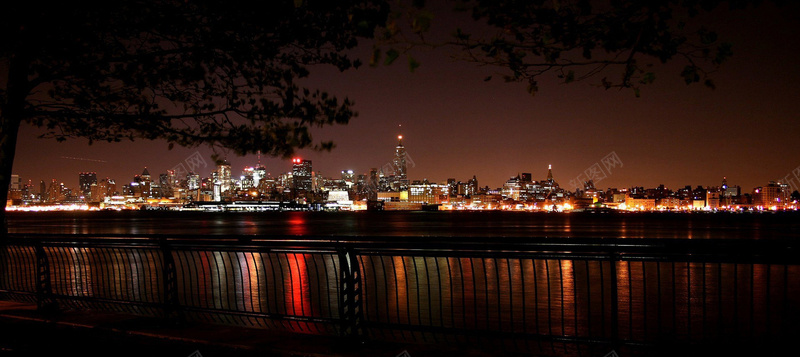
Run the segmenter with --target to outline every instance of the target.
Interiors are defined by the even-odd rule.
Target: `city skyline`
[[[716,183],[694,183],[686,182],[675,186],[662,183],[651,185],[634,182],[628,185],[614,186],[608,184],[612,176],[624,169],[625,163],[615,151],[600,157],[597,161],[589,164],[587,168],[573,177],[560,176],[562,186],[572,191],[581,187],[587,180],[592,180],[598,189],[625,189],[633,187],[651,187],[664,186],[669,188],[696,187],[714,187],[729,178],[726,174],[719,176]],[[417,164],[401,142],[406,139],[403,135],[397,135],[398,145],[395,149],[395,156],[388,158],[383,165],[369,165],[359,164],[354,167],[370,167],[362,171],[354,170],[349,166],[340,170],[327,171],[313,170],[315,175],[333,178],[350,171],[357,175],[371,176],[373,169],[388,176],[399,172],[406,185],[413,181],[426,181],[443,184],[452,179],[466,183],[471,177],[457,177],[450,175],[443,179],[437,180],[407,174],[406,160],[415,168]],[[240,172],[243,176],[245,171],[260,167],[265,170],[267,176],[272,177],[296,173],[300,166],[304,172],[309,171],[310,164],[315,161],[297,155],[289,159],[264,158],[258,155],[255,162],[245,163],[239,167],[232,165],[226,157],[221,164],[229,167],[227,176],[239,177]],[[21,183],[27,183],[30,179],[32,184],[58,182],[69,188],[83,191],[88,189],[83,180],[84,174],[91,174],[96,182],[100,179],[110,179],[125,185],[135,181],[137,169],[126,168],[130,174],[117,177],[108,175],[101,171],[84,170],[75,173],[77,180],[73,183],[60,177],[40,178],[25,177],[15,171],[14,175],[22,178]],[[200,150],[196,150],[171,168],[155,170],[161,174],[173,169],[185,173],[193,173],[202,178],[213,178],[218,166],[209,158],[203,156]],[[800,189],[800,167],[796,167],[779,179],[763,178],[761,182],[752,186],[752,190],[773,181],[788,184],[792,191]],[[532,174],[534,181],[538,181],[539,173],[543,168],[524,167],[500,181],[483,185],[492,189],[500,187],[507,179]],[[103,164],[109,163],[103,160],[64,156],[64,160],[96,162]],[[553,164],[547,164],[547,180],[552,178]],[[240,163],[246,159],[252,159],[252,156],[235,157],[232,161]],[[263,161],[284,166],[271,168],[265,165]],[[398,158],[402,158],[402,169],[398,169]],[[152,167],[147,165],[142,167],[146,173]],[[735,184],[745,190],[750,190],[748,186]],[[324,161],[316,161],[318,165],[326,166]],[[479,172],[481,168],[474,168],[473,172]],[[311,183],[302,183],[303,187],[307,187]]]
[[[478,175],[465,179],[453,177],[438,181],[408,175],[407,164],[416,165],[403,144],[404,135],[398,135],[394,156],[383,165],[373,167],[364,172],[357,172],[351,169],[344,169],[339,173],[324,173],[313,170],[312,160],[294,156],[288,169],[272,174],[263,164],[259,154],[257,162],[243,166],[239,172],[225,159],[215,164],[196,151],[176,166],[152,176],[147,166],[138,174],[129,175],[132,179],[111,177],[92,171],[82,171],[78,173],[78,184],[74,187],[57,178],[43,179],[24,178],[14,173],[11,187],[27,185],[34,187],[41,184],[41,192],[53,190],[53,185],[59,185],[74,192],[79,196],[90,196],[92,183],[96,185],[103,181],[127,190],[132,186],[141,184],[143,177],[148,183],[147,192],[151,181],[155,184],[166,175],[175,180],[185,180],[187,187],[199,187],[201,181],[207,180],[215,185],[213,189],[209,187],[214,201],[221,201],[222,192],[232,191],[235,185],[248,186],[246,182],[255,180],[255,184],[249,182],[249,186],[257,187],[259,181],[266,178],[282,180],[287,175],[291,181],[288,185],[292,191],[299,192],[301,196],[313,191],[328,191],[311,182],[314,178],[355,182],[357,177],[362,178],[377,191],[409,191],[409,184],[427,183],[443,185],[471,183]],[[624,167],[624,163],[615,152],[611,152],[574,178],[561,178],[561,189],[568,192],[584,191],[588,184],[600,191],[610,190],[653,189],[657,187],[635,184],[621,187],[603,186],[602,182]],[[530,182],[539,182],[560,187],[553,173],[553,165],[548,163],[546,178],[540,180],[537,170],[521,169],[502,183],[483,184],[480,189],[500,191],[511,181]],[[777,183],[787,185],[789,193],[800,189],[800,167],[786,176],[789,180],[769,180],[751,189],[755,193],[762,187]],[[693,184],[674,186],[659,184],[658,189],[720,188],[724,192],[728,187],[728,176],[722,176],[721,185]],[[752,191],[733,182],[731,187],[737,187],[738,195]],[[384,189],[377,189],[379,176],[382,180],[380,186]],[[504,197],[511,196],[503,192]]]
[[[437,53],[424,51],[417,56],[422,65],[411,74],[404,65],[364,68],[343,73],[325,68],[315,69],[309,80],[335,93],[353,99],[360,114],[347,125],[320,129],[314,135],[337,142],[333,152],[301,151],[296,155],[316,162],[317,171],[327,175],[349,169],[363,173],[392,159],[386,150],[388,140],[401,132],[416,165],[408,168],[410,177],[440,182],[452,177],[464,180],[476,175],[486,182],[500,182],[519,173],[554,164],[560,177],[576,178],[610,152],[616,152],[626,166],[607,178],[602,185],[610,187],[666,185],[670,187],[717,184],[723,175],[745,187],[756,187],[770,180],[781,180],[800,167],[800,151],[797,146],[796,96],[800,91],[800,71],[794,63],[799,45],[797,3],[779,10],[769,3],[753,9],[728,11],[721,16],[708,18],[706,23],[733,44],[734,56],[714,75],[717,89],[713,90],[698,85],[686,86],[678,75],[680,68],[669,64],[658,69],[656,83],[643,87],[640,99],[628,91],[602,90],[591,80],[562,86],[556,78],[542,78],[539,92],[532,98],[522,84],[483,79],[496,72],[492,69],[451,61]],[[130,167],[149,167],[162,173],[198,150],[208,161],[213,151],[206,148],[176,148],[168,151],[166,143],[146,141],[86,144],[84,140],[57,141],[36,139],[40,131],[24,124],[21,129],[13,172],[25,177],[73,177],[74,172],[93,171],[104,177],[128,177]],[[287,160],[265,157],[261,160],[272,174],[288,170]],[[236,168],[252,165],[256,158],[221,154]],[[362,60],[369,57],[368,45],[355,51]]]

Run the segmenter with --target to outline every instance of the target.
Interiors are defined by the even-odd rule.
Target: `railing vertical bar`
[[[412,314],[411,310],[412,310],[410,305],[411,301],[409,294],[410,289],[409,282],[409,273],[406,265],[406,261],[405,256],[400,256],[401,259],[403,276],[405,277],[404,281],[405,285],[406,299],[406,306],[407,322],[409,325],[413,325],[412,320]],[[416,341],[417,337],[415,333],[412,332],[411,335],[413,340]]]
[[[547,294],[548,316],[548,334],[553,336],[552,319],[552,309],[553,311],[552,303],[553,297],[552,299],[551,285],[550,280],[551,280],[549,264],[549,260],[545,259],[545,272],[547,287]],[[554,354],[556,353],[554,343],[551,339],[550,344],[551,349]]]
[[[656,318],[657,324],[657,332],[658,336],[662,336],[662,309],[663,311],[661,293],[662,288],[661,279],[661,266],[660,261],[656,261],[657,281],[656,280],[657,290],[657,320]]]
[[[765,336],[772,336],[771,316],[771,309],[770,311],[771,303],[771,276],[772,264],[766,264],[766,277],[765,282],[766,286],[765,293]]]
[[[703,261],[701,266],[702,272],[702,321],[701,323],[702,333],[700,338],[703,340],[706,340],[708,326],[707,328],[707,285],[706,280],[707,270],[706,263]]]
[[[489,281],[487,269],[487,263],[486,265],[487,258],[483,258],[481,261],[481,266],[483,271],[481,276],[483,281],[483,285],[485,308],[485,315],[486,329],[490,331],[491,325],[491,321],[490,315],[491,317],[490,309],[491,311],[489,296]]]
[[[449,308],[450,312],[450,320],[449,327],[453,327],[457,325],[455,325],[455,301],[454,294],[455,296],[455,291],[453,283],[453,273],[451,265],[451,260],[448,256],[444,259],[447,263],[447,271],[450,302]]]
[[[148,269],[146,267],[145,262],[148,256],[148,252],[140,248],[133,248],[133,252],[135,252],[138,259],[137,268],[139,271],[142,278],[138,280],[140,280],[140,285],[144,285],[139,288],[141,292],[139,299],[139,301],[143,302],[147,302],[149,293],[151,292],[149,288],[149,284],[143,284],[149,280],[150,276]],[[175,294],[177,304],[180,304],[179,299],[177,299],[178,295],[177,284]],[[176,268],[175,273],[177,274],[177,266]],[[177,281],[177,276],[176,274],[176,283]]]
[[[674,339],[678,336],[677,325],[678,314],[677,301],[677,294],[676,263],[672,261],[670,264],[671,270],[672,299],[672,338]]]
[[[647,287],[647,275],[646,268],[648,264],[644,261],[641,261],[642,277],[642,309],[644,318],[643,319],[643,336],[642,340],[647,341],[649,336],[648,331],[648,320],[647,316],[648,310],[647,298],[648,294]]]
[[[241,271],[239,268],[237,252],[227,251],[223,251],[220,255],[223,260],[225,283],[225,293],[228,303],[228,309],[236,309],[239,305],[239,300],[237,297],[237,285],[241,287],[244,284],[240,284],[241,278]]]
[[[717,304],[718,308],[717,315],[717,337],[723,336],[724,325],[723,324],[723,303],[722,286],[723,284],[722,263],[718,263],[717,266],[717,287],[718,291],[717,298]]]
[[[605,263],[601,260],[602,261],[598,261],[599,272],[600,288],[600,304],[601,308],[600,312],[601,322],[601,332],[604,338],[609,338],[606,335],[606,312],[605,308],[606,306],[605,302],[606,298],[606,289],[605,284],[604,271],[603,267]]]
[[[301,278],[303,276],[303,272],[301,271],[299,262],[297,258],[298,254],[295,253],[291,255],[295,261],[295,265],[297,272],[297,277],[300,281],[296,284],[298,288],[299,292],[299,296],[304,299],[306,292],[304,291],[303,282]],[[306,316],[305,305],[306,304],[300,303],[300,316]],[[291,271],[291,266],[289,268]]]
[[[269,291],[266,278],[266,269],[265,255],[269,254],[268,252],[258,251],[254,253],[254,260],[256,276],[256,288],[258,292],[258,297],[257,301],[258,307],[258,312],[263,313],[269,312],[269,307],[264,305],[269,301],[268,297]],[[256,261],[255,254],[257,254],[258,260]]]
[[[460,258],[457,257],[456,260],[458,264],[459,274],[461,281],[460,286],[461,284],[461,292],[462,308],[461,325],[465,326],[466,324],[467,312],[466,314],[467,309],[466,296],[466,283],[464,277],[464,272],[462,263]]]
[[[437,278],[437,289],[432,291],[432,277],[430,273],[429,265],[427,257],[422,257],[425,267],[425,272],[427,284],[426,283],[426,288],[428,303],[428,317],[427,326],[435,326],[435,322],[433,314],[433,306],[432,299],[433,291],[441,292],[441,286]],[[434,343],[438,342],[438,337],[437,339],[436,333],[431,333],[431,338],[432,336]],[[441,298],[440,301],[440,308],[441,306]]]
[[[755,337],[755,307],[756,309],[755,302],[755,287],[754,283],[755,279],[754,278],[755,264],[749,265],[750,273],[750,287],[749,285],[750,293],[750,334],[749,338]]]
[[[592,325],[591,321],[592,315],[592,309],[591,298],[592,294],[591,283],[592,279],[590,265],[588,260],[584,260],[584,263],[586,271],[586,285],[587,291],[586,298],[587,302],[586,303],[587,307],[586,311],[587,327],[587,337],[592,338],[594,335],[592,329]]]
[[[191,300],[194,306],[199,307],[205,307],[208,295],[208,288],[207,286],[209,277],[202,263],[202,257],[206,254],[201,251],[187,251],[188,257],[191,258],[191,262],[187,269],[191,269],[190,273],[196,286],[196,293],[191,295]]]
[[[191,275],[186,273],[187,265],[185,261],[185,257],[186,251],[182,250],[175,250],[174,257],[178,283],[177,298],[179,303],[183,306],[190,304],[187,298],[187,285],[191,286]],[[155,270],[155,257],[151,257],[151,269]],[[193,291],[190,287],[188,291]]]
[[[327,261],[330,261],[332,265],[334,260],[332,255],[321,254],[320,257],[321,260],[325,278],[325,289],[327,298],[326,301],[326,308],[328,312],[327,317],[332,319],[334,316],[334,312],[335,308],[331,302],[331,298],[339,295],[335,293],[337,292],[338,286],[333,284],[333,293],[331,290],[330,274],[328,267]],[[330,257],[326,261],[326,256]],[[335,272],[332,274],[336,275]]]
[[[472,285],[470,288],[473,290],[470,292],[472,295],[472,303],[473,321],[470,321],[473,327],[476,328],[478,327],[478,284],[477,277],[475,277],[475,262],[468,258],[464,258],[469,262],[470,275],[472,278]],[[465,310],[464,316],[464,320],[466,323],[467,315]],[[461,264],[461,259],[459,259],[459,264]],[[464,296],[466,302],[466,293]]]
[[[783,288],[784,286],[783,302],[782,300],[783,310],[781,311],[788,311],[789,293],[789,279],[788,281],[789,274],[789,270],[788,265],[784,265],[784,276],[783,274],[784,281]],[[781,330],[785,330],[786,326],[788,322],[786,316],[781,317]]]
[[[577,267],[576,260],[572,259],[571,262],[572,269],[573,293],[573,313],[574,335],[576,337],[580,337],[579,320],[578,281],[579,281],[577,271],[576,273]],[[580,349],[577,350],[580,356]]]
[[[520,279],[521,293],[522,325],[522,333],[528,335],[527,317],[527,313],[526,309],[527,305],[526,293],[525,268],[524,263],[528,259],[520,259]],[[528,339],[525,339],[526,343],[526,347],[529,349],[527,342]]]
[[[322,297],[324,293],[323,292],[323,287],[321,283],[323,281],[317,260],[321,256],[318,254],[309,254],[308,256],[313,266],[314,275],[316,284],[310,284],[309,288],[312,295],[310,299],[311,301],[316,295],[317,305],[317,311],[313,311],[313,305],[311,310],[310,316],[317,316],[322,317],[323,301]],[[320,330],[321,326],[317,327],[318,332],[323,332]],[[317,287],[315,293],[313,286]],[[362,281],[362,284],[365,284],[365,281]],[[363,267],[361,271],[364,271]],[[364,303],[366,304],[366,300]]]
[[[505,262],[507,269],[507,279],[509,286],[508,292],[509,298],[509,305],[508,312],[510,332],[514,333],[519,332],[514,323],[514,298],[513,300],[514,292],[514,282],[512,270],[512,265],[510,260],[506,257]],[[515,348],[518,348],[517,338],[515,338],[513,342]]]
[[[295,309],[291,301],[286,296],[293,297],[294,295],[294,289],[293,278],[291,274],[288,274],[288,283],[287,280],[287,275],[284,269],[284,259],[286,262],[286,269],[289,269],[288,257],[286,252],[280,254],[276,254],[281,279],[280,281],[283,291],[284,310],[286,314],[296,314]],[[288,326],[292,326],[292,322],[287,322],[282,320],[282,324],[288,324]]]
[[[562,258],[557,260],[558,266],[559,281],[560,291],[560,303],[561,317],[560,321],[561,329],[561,336],[566,336],[566,332],[565,301],[564,280],[563,271],[563,262]],[[563,345],[565,355],[567,352],[567,345],[565,339]]]
[[[444,308],[445,310],[443,294],[444,288],[442,284],[441,277],[441,272],[442,273],[439,261],[440,257],[434,257],[433,259],[435,264],[439,295],[439,327],[445,327]]]
[[[495,273],[495,280],[496,298],[495,303],[497,306],[497,315],[498,331],[502,331],[503,325],[502,303],[501,286],[500,268],[496,257],[493,257],[492,260]]]
[[[272,252],[265,252],[264,255],[270,263],[267,266],[265,263],[265,269],[269,268],[269,274],[267,275],[265,270],[265,286],[269,289],[266,294],[268,310],[271,313],[277,314],[281,312],[278,306],[278,301],[279,301],[277,292],[278,290],[278,280],[275,276],[276,270],[274,265],[273,256],[277,256],[277,254]],[[272,295],[272,299],[269,299],[270,289]],[[269,280],[269,275],[272,275],[272,280]],[[270,305],[270,300],[273,302]]]
[[[692,311],[691,288],[692,290],[691,279],[691,263],[686,261],[687,291],[687,340],[692,343],[692,324],[693,320],[691,312]]]
[[[389,274],[390,272],[394,272],[391,280],[387,279],[387,292],[390,282],[394,284],[395,300],[395,319],[398,324],[402,323],[401,319],[402,311],[400,304],[401,303],[400,296],[400,289],[399,282],[397,278],[398,267],[396,263],[394,258],[398,258],[402,259],[402,256],[385,256],[386,260],[387,258],[391,264],[391,270],[385,269],[385,274]],[[399,331],[400,334],[405,337],[406,335],[405,331]],[[410,324],[410,318],[405,322]],[[394,330],[391,331],[394,337]],[[387,295],[387,301],[388,299],[388,293]]]
[[[416,289],[416,301],[417,323],[419,325],[423,325],[422,318],[422,300],[420,288],[420,273],[418,269],[417,262],[417,257],[411,256],[410,254],[409,258],[411,261],[413,268],[413,272],[414,282]],[[426,334],[423,332],[419,334],[422,336],[423,341],[427,342]],[[409,301],[410,304],[410,298]]]
[[[633,281],[632,277],[633,275],[631,267],[631,261],[629,260],[625,262],[627,265],[628,287],[628,319],[629,317],[628,325],[629,326],[627,339],[634,340],[633,324],[634,325],[633,317],[634,313],[633,300],[634,295],[633,290]]]
[[[246,278],[247,269],[243,268],[244,253],[236,251],[238,252],[228,252],[231,263],[231,276],[233,280],[233,296],[235,303],[236,311],[247,311],[246,292],[247,290],[245,286],[248,284],[249,279]],[[244,262],[245,267],[247,266],[246,259]]]
[[[54,293],[64,295],[70,295],[72,286],[70,283],[67,260],[69,259],[66,252],[66,248],[50,246],[43,246],[43,252],[49,266],[50,272],[49,276],[51,288],[51,293]]]
[[[391,256],[384,256],[380,256],[381,269],[384,275],[384,288],[386,292],[385,296],[386,304],[386,312],[387,322],[393,322],[389,312],[391,304],[390,303],[390,291],[394,291],[395,298],[394,309],[394,319],[398,324],[401,323],[400,319],[401,311],[400,309],[399,288],[396,276],[396,273],[391,276],[391,280],[388,276],[389,274],[389,269],[387,269],[385,261],[388,259],[392,266],[392,272],[396,272],[394,260]],[[390,329],[393,338],[396,338],[396,329]],[[390,284],[394,284],[394,289],[390,289]],[[400,333],[404,336],[403,332]]]
[[[619,310],[618,306],[619,302],[619,288],[617,276],[618,269],[616,263],[620,261],[615,251],[612,255],[609,261],[610,265],[610,283],[609,281],[611,295],[610,299],[611,305],[611,324],[612,342],[615,348],[619,345],[620,341],[619,334]]]
[[[734,336],[739,338],[739,322],[740,324],[738,310],[739,309],[738,302],[739,289],[738,288],[738,264],[734,263],[733,266],[733,301],[734,305],[733,312],[733,320]]]
[[[536,259],[532,259],[533,278],[534,298],[534,319],[536,326],[536,334],[542,335],[541,334],[539,314],[538,284],[539,280],[537,274]],[[539,350],[541,350],[541,340],[537,339]]]
[[[108,251],[109,256],[113,262],[110,266],[112,273],[111,278],[112,276],[113,282],[114,290],[111,298],[116,299],[120,298],[120,292],[122,289],[121,285],[123,280],[121,274],[119,267],[123,264],[120,262],[119,249],[115,248],[110,248]]]
[[[384,298],[386,310],[386,322],[390,321],[388,310],[388,291],[386,283],[386,276],[383,268],[379,269],[376,266],[376,260],[380,261],[382,267],[383,256],[375,256],[363,255],[364,259],[368,259],[369,261],[373,281],[371,285],[372,287],[372,294],[371,298],[365,294],[365,323],[373,320],[376,322],[380,322],[381,318],[381,304],[377,301],[380,297],[379,287],[380,281],[383,281],[384,289],[385,289]],[[383,279],[379,279],[379,275],[383,275]],[[369,305],[368,306],[366,300],[370,300]],[[366,274],[363,280],[367,280]],[[365,292],[368,291],[365,284]],[[383,331],[381,331],[381,335],[385,335]],[[374,303],[370,302],[374,299]],[[371,311],[372,316],[369,315]]]

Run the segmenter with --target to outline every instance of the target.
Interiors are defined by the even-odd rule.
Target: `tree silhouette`
[[[318,89],[305,87],[299,82],[308,75],[310,65],[331,65],[343,71],[361,64],[346,55],[345,51],[357,45],[359,37],[371,37],[377,24],[384,22],[388,11],[384,3],[357,0],[337,1],[272,1],[266,6],[255,8],[247,1],[120,0],[101,3],[63,2],[0,5],[0,123],[0,183],[5,203],[19,125],[26,122],[46,129],[45,137],[61,140],[80,137],[93,141],[117,141],[129,139],[164,139],[171,145],[194,146],[204,144],[227,148],[238,154],[260,151],[267,155],[289,156],[298,148],[331,149],[332,142],[314,142],[309,130],[313,127],[347,123],[355,114],[350,99],[339,99]]]
[[[372,63],[377,64],[382,55],[385,63],[391,63],[402,54],[410,54],[415,47],[456,47],[454,58],[499,68],[502,79],[513,82],[528,82],[528,92],[535,94],[538,90],[538,79],[544,74],[554,74],[564,83],[600,77],[599,86],[606,89],[615,88],[630,89],[639,97],[641,86],[652,83],[656,77],[656,65],[668,62],[681,62],[684,66],[680,75],[687,84],[701,82],[713,89],[715,85],[711,75],[732,53],[732,45],[719,39],[717,33],[694,20],[701,14],[706,14],[721,7],[742,8],[761,1],[755,0],[721,1],[717,0],[621,0],[611,1],[573,0],[458,0],[450,2],[455,10],[471,14],[469,22],[456,27],[451,38],[429,40],[428,33],[436,18],[423,1],[415,1],[390,19],[379,35]],[[409,66],[413,69],[420,65],[409,56]]]

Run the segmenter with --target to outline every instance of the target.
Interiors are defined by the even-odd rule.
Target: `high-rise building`
[[[369,172],[367,190],[367,199],[371,201],[377,201],[377,194],[379,187],[379,176],[377,168],[371,168]]]
[[[63,190],[63,184],[58,183],[55,178],[53,179],[48,187],[45,196],[45,202],[50,203],[54,203],[62,201],[65,197]]]
[[[458,193],[458,183],[455,178],[448,178],[447,181],[447,192],[448,196],[456,196]]]
[[[302,196],[307,193],[312,191],[312,162],[309,160],[303,160],[299,158],[293,159],[292,180],[292,187],[295,194],[298,197]]]
[[[262,185],[262,181],[266,178],[267,175],[266,168],[259,163],[253,170],[253,181],[254,187],[259,187]]]
[[[237,187],[242,190],[249,190],[256,187],[255,182],[254,175],[255,167],[245,167],[241,173],[239,183]]]
[[[391,182],[392,188],[399,191],[405,190],[408,188],[407,165],[407,153],[405,148],[402,143],[403,135],[398,135],[398,144],[396,148],[395,156],[392,163],[393,175]]]
[[[348,188],[352,187],[355,183],[355,175],[353,170],[343,170],[341,173],[342,180],[344,181]]]
[[[186,178],[187,184],[187,189],[192,191],[197,190],[200,188],[201,181],[200,178],[199,174],[193,173],[195,172],[191,172],[189,173],[188,173]]]
[[[86,201],[91,201],[91,188],[92,184],[97,184],[97,176],[95,172],[81,172],[79,175],[79,184],[81,193]]]
[[[474,174],[473,178],[468,181],[464,193],[469,196],[478,194],[479,192],[478,181],[475,175]]]
[[[147,168],[145,167],[141,175],[135,175],[131,187],[133,195],[138,196],[145,198],[151,198],[151,185],[152,183],[151,176]]]
[[[216,177],[219,182],[220,188],[220,193],[224,195],[227,192],[232,190],[231,165],[226,161],[228,160],[224,160],[217,165]]]
[[[9,190],[20,190],[21,186],[21,181],[20,176],[16,174],[12,174],[11,177],[10,185],[9,186]]]

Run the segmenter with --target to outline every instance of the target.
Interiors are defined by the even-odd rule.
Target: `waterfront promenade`
[[[394,357],[405,351],[412,356],[490,356],[491,354],[472,349],[444,348],[440,346],[411,345],[385,342],[356,344],[336,336],[325,336],[290,333],[280,331],[191,322],[176,324],[164,320],[108,311],[82,310],[59,311],[56,315],[37,311],[36,304],[5,301],[0,301],[0,356],[35,356],[78,355],[83,357],[106,356],[137,356],[212,357],[219,356],[354,357],[381,356]]]

